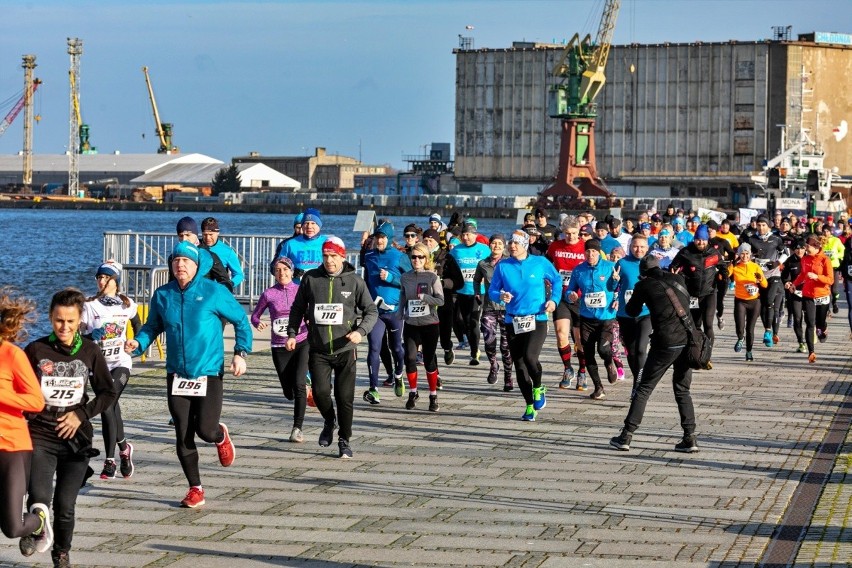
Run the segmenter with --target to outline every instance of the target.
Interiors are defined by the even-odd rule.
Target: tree
[[[229,167],[224,167],[216,172],[212,181],[211,191],[212,195],[218,195],[224,192],[237,192],[241,191],[241,179],[236,165],[232,163]]]

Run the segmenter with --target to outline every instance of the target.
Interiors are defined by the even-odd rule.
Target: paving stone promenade
[[[629,453],[613,451],[607,441],[618,432],[629,403],[630,381],[609,387],[607,400],[593,403],[584,393],[555,389],[560,374],[551,336],[542,359],[548,383],[548,404],[534,424],[519,421],[524,407],[518,390],[508,394],[485,382],[486,366],[470,367],[464,357],[442,372],[441,412],[429,414],[425,395],[413,412],[387,388],[378,407],[361,401],[366,367],[361,362],[356,403],[352,460],[336,459],[336,445],[322,449],[315,443],[322,424],[317,410],[308,408],[304,444],[287,443],[293,407],[284,400],[268,352],[250,355],[248,377],[227,380],[224,414],[238,451],[231,468],[220,468],[212,445],[200,448],[207,505],[194,511],[177,507],[187,488],[175,455],[165,402],[163,373],[154,362],[134,377],[122,400],[129,438],[135,445],[136,474],[129,480],[93,480],[80,495],[72,560],[76,566],[137,566],[177,568],[295,566],[332,568],[358,566],[506,566],[551,568],[565,566],[689,567],[753,566],[846,566],[852,555],[849,417],[852,413],[849,336],[844,316],[831,319],[828,343],[818,345],[819,362],[811,366],[795,349],[791,330],[782,329],[782,344],[772,349],[756,346],[753,364],[734,352],[732,318],[717,340],[713,371],[696,373],[693,385],[701,452],[688,455],[672,451],[681,434],[669,379],[661,381]],[[50,565],[49,554],[22,559],[14,542],[0,536],[0,566]],[[821,495],[815,513],[808,505]]]

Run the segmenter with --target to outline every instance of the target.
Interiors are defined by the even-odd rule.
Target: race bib
[[[58,377],[43,375],[41,381],[41,390],[47,406],[62,408],[67,408],[81,403],[85,392],[85,377]]]
[[[288,318],[277,318],[272,321],[271,329],[274,335],[281,337],[287,337]]]
[[[606,299],[606,293],[602,291],[598,292],[592,292],[584,294],[584,300],[586,307],[591,308],[601,308],[605,307]]]
[[[758,294],[759,290],[758,286],[755,284],[747,284],[743,287],[745,288],[745,292],[750,296],[754,296]]]
[[[568,270],[559,270],[559,272],[562,278],[563,286],[565,289],[569,286],[572,273],[572,271]]]
[[[408,311],[409,317],[420,317],[424,316],[428,314],[428,306],[424,301],[417,299],[419,300],[408,300]]]
[[[689,309],[698,309],[699,307],[699,299],[696,297],[690,297],[689,304]]]
[[[103,355],[107,363],[113,363],[119,361],[124,345],[124,341],[121,339],[112,339],[108,340],[100,341]]]
[[[794,295],[800,298],[804,297],[803,296],[802,291],[798,289],[794,289]]]
[[[339,303],[329,303],[325,304],[316,304],[314,310],[314,316],[316,324],[325,325],[342,325],[343,321],[343,304]]]
[[[823,305],[828,305],[830,302],[830,296],[825,296],[818,298],[814,298],[814,304],[822,306]]]
[[[851,278],[852,276],[852,263],[850,263],[847,268],[847,273]]]
[[[203,376],[191,379],[188,379],[174,375],[171,392],[172,396],[202,397],[206,396],[207,386],[207,376]]]
[[[475,268],[462,268],[461,270],[462,276],[464,281],[472,283],[474,279]]]
[[[527,333],[536,329],[536,321],[534,315],[530,315],[526,316],[514,316],[512,321],[515,334]]]
[[[626,290],[624,294],[625,302],[629,302],[632,297],[634,290],[632,289],[628,290]]]

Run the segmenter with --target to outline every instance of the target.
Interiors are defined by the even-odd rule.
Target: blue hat
[[[190,232],[196,236],[199,232],[197,223],[192,217],[186,216],[179,220],[177,224],[176,229],[177,235],[185,232]]]
[[[697,229],[694,235],[694,239],[709,240],[709,234],[708,229],[706,225],[702,224]]]
[[[303,214],[303,223],[312,222],[316,223],[321,230],[322,227],[322,223],[320,211],[314,208],[307,208]]]
[[[295,227],[296,224],[300,224],[303,222],[304,218],[304,213],[299,212],[295,217],[293,223]]]
[[[649,230],[652,228],[650,223],[646,222],[640,224],[640,230]]]
[[[107,261],[99,266],[96,272],[96,276],[103,275],[107,275],[114,279],[116,283],[120,283],[120,279],[122,270],[123,269],[122,265],[114,261]]]
[[[678,217],[677,217],[672,220],[672,224],[675,225],[682,225],[684,224],[684,220],[682,218]]]
[[[393,224],[389,222],[386,222],[379,225],[376,230],[374,234],[378,236],[380,234],[386,236],[390,240],[392,240],[394,236],[394,228]]]
[[[671,235],[671,232],[667,229],[661,229],[663,230],[659,231],[658,236],[666,236]]]
[[[190,259],[197,265],[199,264],[199,259],[200,253],[197,246],[188,241],[182,241],[174,247],[172,255],[173,258],[182,257]]]
[[[695,216],[691,218],[691,221],[694,223],[700,223],[701,221],[700,217],[699,216]]]

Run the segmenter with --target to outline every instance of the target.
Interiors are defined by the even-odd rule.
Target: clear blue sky
[[[243,2],[112,0],[106,1],[0,0],[5,26],[0,38],[0,102],[20,94],[23,87],[22,54],[37,55],[36,74],[44,83],[36,97],[36,112],[42,116],[34,131],[35,153],[63,153],[68,143],[68,66],[66,37],[79,37],[85,43],[81,64],[81,102],[84,121],[91,126],[91,141],[101,152],[154,153],[158,145],[141,67],[149,67],[162,120],[175,124],[175,143],[185,152],[199,152],[224,160],[256,150],[265,155],[298,155],[312,152],[315,145],[358,158],[360,148],[364,162],[402,166],[401,154],[419,154],[429,142],[454,142],[455,49],[460,34],[473,36],[476,47],[505,48],[516,40],[560,42],[577,32],[595,34],[604,0],[384,0]],[[623,0],[613,43],[752,41],[770,36],[772,25],[793,25],[793,34],[820,31],[852,32],[852,0]],[[22,114],[0,140],[0,153],[16,153],[22,148]]]

